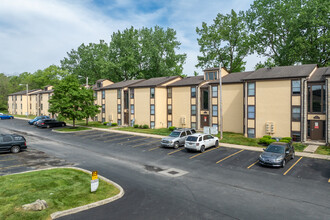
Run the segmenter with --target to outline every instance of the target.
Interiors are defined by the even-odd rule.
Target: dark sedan
[[[31,125],[35,124],[35,122],[39,121],[37,120],[45,119],[49,119],[49,116],[38,116],[33,119],[27,122]]]
[[[259,157],[259,163],[262,165],[276,167],[285,167],[286,164],[289,160],[294,158],[295,154],[294,147],[289,143],[278,142],[274,142],[269,145]]]
[[[0,151],[10,151],[13,153],[17,153],[23,149],[26,149],[27,147],[25,138],[23,136],[14,134],[0,134]]]
[[[35,124],[35,126],[42,128],[61,127],[67,126],[66,125],[66,123],[62,121],[58,121],[54,119],[40,119],[42,120],[38,120]]]

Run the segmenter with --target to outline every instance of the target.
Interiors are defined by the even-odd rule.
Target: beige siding
[[[150,88],[136,88],[134,89],[135,109],[135,124],[142,125],[146,124],[146,125],[150,126]]]
[[[176,127],[190,127],[191,125],[191,118],[190,120],[191,109],[190,98],[191,100],[190,93],[190,88],[192,87],[188,86],[190,87],[173,87],[172,90],[172,125]],[[180,119],[181,117],[185,117],[186,123],[185,125],[182,125]]]
[[[264,81],[256,82],[256,138],[261,137],[266,134],[265,129],[265,122],[275,122],[275,133],[271,136],[284,137],[292,135],[290,130],[291,116],[291,80],[279,80],[277,81]]]
[[[106,90],[106,101],[105,110],[105,119],[107,122],[116,123],[117,123],[117,90],[111,89],[113,90]]]
[[[166,118],[167,112],[167,105],[166,101],[167,97],[167,93],[166,88],[155,88],[155,128],[166,128],[167,126],[167,122]]]

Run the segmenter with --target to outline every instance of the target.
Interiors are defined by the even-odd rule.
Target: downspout
[[[244,95],[244,101],[245,99],[244,103],[245,101],[244,106],[244,124],[245,122],[244,131],[244,136],[247,137],[247,129],[248,125],[247,112],[248,101],[247,88],[247,82],[245,82]]]

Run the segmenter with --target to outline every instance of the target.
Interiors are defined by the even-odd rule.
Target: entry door
[[[310,135],[311,140],[322,140],[324,139],[323,134],[324,133],[323,129],[324,129],[323,125],[323,121],[311,121],[311,137]]]
[[[127,124],[125,125],[129,124],[129,116],[128,112],[125,112],[124,115],[124,124]]]
[[[209,115],[201,115],[201,127],[209,126]]]

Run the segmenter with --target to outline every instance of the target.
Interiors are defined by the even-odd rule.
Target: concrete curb
[[[102,200],[92,203],[78,207],[62,211],[55,212],[50,215],[51,219],[54,219],[62,217],[68,215],[80,212],[86,210],[103,205],[114,201],[124,196],[124,191],[122,187],[118,184],[100,175],[98,175],[100,179],[104,180],[104,181],[113,185],[121,191],[116,195],[112,197]],[[57,169],[64,168],[73,169],[85,172],[85,173],[92,174],[92,172],[81,168],[75,167],[51,167],[53,168],[49,168],[34,170],[27,171],[19,173],[9,174],[10,175],[15,175],[19,174],[32,172],[44,170]]]
[[[68,133],[72,133],[83,132],[93,130],[91,129],[84,130],[78,131],[67,131],[69,132],[63,131],[59,131],[55,129],[52,129],[52,132],[65,134]]]

